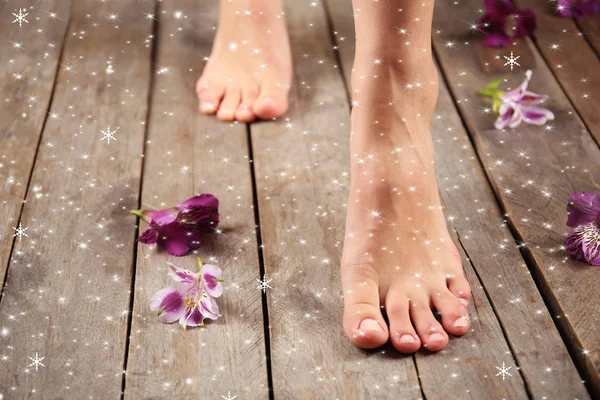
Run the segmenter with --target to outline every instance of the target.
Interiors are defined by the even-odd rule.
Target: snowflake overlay
[[[237,398],[237,395],[236,395],[232,397],[230,393],[230,391],[228,391],[228,395],[226,396],[221,395],[222,398],[226,400],[232,400]]]
[[[519,56],[514,56],[512,51],[511,50],[510,57],[504,56],[503,57],[508,61],[502,66],[506,66],[509,65],[511,70],[511,72],[516,64],[516,66],[520,66],[520,64],[516,61],[521,57]]]
[[[113,135],[118,131],[118,127],[115,131],[111,131],[109,126],[105,131],[101,131],[101,132],[103,135],[104,136],[100,139],[102,140],[106,140],[108,145],[110,145],[111,140],[115,141],[117,140],[115,136]]]
[[[36,352],[34,357],[30,357],[28,358],[33,361],[32,362],[29,366],[30,367],[34,366],[36,371],[38,371],[38,369],[40,366],[45,367],[45,365],[41,362],[46,358],[44,357],[39,357],[37,352]]]
[[[23,12],[27,10],[25,9],[18,8],[18,13],[12,13],[15,18],[15,20],[11,23],[18,23],[20,28],[21,27],[23,22],[28,23],[30,22],[26,20],[26,18],[29,13]]]
[[[257,280],[260,284],[258,288],[257,286],[257,289],[260,289],[264,292],[262,293],[266,293],[267,288],[274,289],[269,284],[272,280],[273,279],[268,280],[266,279],[266,275],[265,273],[262,280],[257,279]]]
[[[30,237],[24,232],[28,229],[30,229],[27,227],[23,228],[22,225],[22,223],[19,223],[19,225],[17,228],[13,227],[12,229],[16,232],[13,236],[14,237],[18,237],[19,240],[22,240],[23,237]]]
[[[497,376],[501,375],[503,381],[505,380],[506,376],[513,376],[508,372],[512,367],[513,366],[506,367],[504,362],[503,362],[501,367],[496,366],[495,368],[497,368],[499,372],[495,375]]]

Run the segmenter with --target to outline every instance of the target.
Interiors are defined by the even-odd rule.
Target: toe
[[[467,308],[458,298],[447,289],[443,288],[440,292],[432,294],[432,302],[434,307],[442,315],[442,324],[446,332],[456,336],[460,336],[465,334],[469,330],[470,324]]]
[[[442,327],[433,315],[432,311],[429,304],[429,299],[423,296],[422,298],[411,298],[410,303],[410,313],[411,319],[421,341],[423,348],[424,348],[430,351],[438,351],[444,348],[448,342],[448,336]]]
[[[416,351],[420,348],[421,344],[420,340],[413,327],[410,319],[409,310],[409,301],[407,297],[400,293],[394,293],[392,289],[386,296],[386,311],[389,323],[389,333],[393,346],[399,351],[403,353],[412,353]]]
[[[237,110],[235,116],[236,119],[241,122],[251,122],[255,120],[256,116],[253,110],[253,105],[258,95],[258,87],[247,87],[242,90],[242,99],[240,105]]]
[[[240,104],[241,96],[241,89],[234,87],[228,87],[227,91],[218,109],[217,116],[220,120],[225,121],[233,121],[235,117],[236,112]]]
[[[379,282],[377,273],[369,264],[341,267],[342,283],[344,291],[344,310],[343,325],[345,333],[351,342],[358,347],[369,349],[378,347],[386,343],[388,339],[388,329],[380,310],[379,289]]]
[[[199,82],[196,89],[199,99],[199,108],[202,113],[207,114],[214,114],[217,112],[220,103],[225,93],[225,87],[220,85],[204,85]]]
[[[271,119],[280,117],[288,110],[288,95],[289,89],[288,85],[267,81],[263,85],[259,96],[253,104],[253,111],[260,119]]]
[[[460,302],[466,306],[468,306],[471,296],[471,289],[469,284],[462,271],[459,272],[461,274],[449,275],[447,279],[447,286],[449,290],[454,296],[458,298]]]

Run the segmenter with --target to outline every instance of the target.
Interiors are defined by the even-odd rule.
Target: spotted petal
[[[199,326],[203,325],[204,316],[201,311],[199,306],[197,305],[192,307],[188,307],[183,316],[179,319],[179,323],[185,328],[189,327]]]
[[[585,225],[595,221],[600,221],[600,197],[598,194],[590,192],[584,192],[582,193],[577,193],[573,194],[569,197],[569,201],[566,208],[568,215],[567,226],[574,227],[581,225]]]
[[[546,109],[541,107],[530,106],[522,107],[522,112],[523,120],[527,123],[540,126],[545,124],[549,120],[554,120],[554,114],[550,111]]]
[[[185,269],[178,267],[171,263],[167,263],[168,267],[169,267],[170,273],[174,280],[181,283],[192,283],[196,281],[198,277],[197,274]]]
[[[183,293],[178,290],[178,287],[174,286],[159,290],[151,299],[150,306],[151,311],[158,312],[159,320],[164,323],[171,323],[179,319],[185,314],[186,307]]]
[[[215,320],[219,317],[219,309],[217,304],[213,297],[203,293],[201,304],[202,314],[207,318]]]
[[[223,285],[217,281],[221,278],[222,272],[220,268],[216,266],[208,264],[202,266],[200,273],[202,278],[203,287],[210,296],[215,297],[220,297],[223,292]]]

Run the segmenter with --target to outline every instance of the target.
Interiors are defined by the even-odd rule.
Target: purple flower
[[[528,36],[537,28],[537,21],[534,12],[528,9],[519,10],[508,0],[485,0],[485,4],[486,14],[478,21],[477,26],[485,35],[483,42],[484,46],[489,47],[507,47],[511,45],[513,39]]]
[[[564,243],[567,251],[578,259],[583,260],[594,266],[600,266],[600,195],[589,192],[571,194],[566,208],[568,215],[567,225],[574,228],[568,235]]]
[[[201,245],[201,235],[209,233],[213,233],[219,224],[218,199],[210,194],[202,194],[193,197],[172,208],[157,211],[145,210],[135,210],[130,212],[149,222],[149,227],[142,233],[138,239],[141,243],[150,244],[157,243],[170,254],[176,256],[183,256],[191,249],[198,249]]]
[[[532,70],[526,71],[526,78],[520,86],[513,90],[505,92],[500,96],[501,103],[498,110],[499,116],[495,123],[495,128],[500,130],[508,127],[513,128],[519,125],[523,121],[530,124],[539,125],[543,125],[549,120],[554,120],[554,114],[550,111],[544,108],[535,106],[547,99],[547,96],[534,93],[526,90],[532,75]]]
[[[600,11],[600,0],[557,0],[557,11],[560,16],[569,18],[573,17],[578,18],[582,18],[589,14],[594,14]]]
[[[221,277],[221,269],[216,266],[207,264],[203,265],[201,259],[198,258],[198,269],[196,273],[188,270],[179,268],[172,264],[168,263],[171,277],[176,281],[176,285],[161,289],[151,298],[150,305],[151,311],[156,312],[161,322],[166,323],[172,323],[178,320],[183,327],[192,326],[203,326],[205,318],[216,320],[219,316],[219,309],[215,299],[221,296],[223,289]]]

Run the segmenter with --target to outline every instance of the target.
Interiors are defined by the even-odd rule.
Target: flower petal
[[[515,109],[512,115],[508,124],[509,128],[514,128],[518,126],[522,122],[523,118],[523,114],[521,110],[519,109]]]
[[[219,309],[217,304],[213,297],[203,293],[202,299],[201,303],[202,313],[205,317],[210,319],[215,320],[219,317]]]
[[[521,101],[528,88],[528,85],[532,75],[532,70],[526,70],[526,76],[524,80],[520,85],[520,86],[515,89],[505,92],[502,96],[502,101],[512,101],[516,102]]]
[[[586,225],[584,225],[582,229],[584,238],[582,245],[582,249],[586,260],[590,265],[595,266],[600,266],[600,223],[596,222]]]
[[[581,225],[585,225],[595,221],[600,221],[600,197],[598,194],[590,192],[583,192],[570,195],[566,209],[568,215],[567,226],[574,227]]]
[[[180,211],[186,211],[194,207],[207,207],[211,208],[218,209],[219,202],[217,198],[211,194],[202,194],[190,198],[181,203],[177,206],[175,208]]]
[[[174,256],[178,256],[179,257],[187,254],[190,249],[186,242],[179,237],[175,236],[159,238],[159,244],[170,254]]]
[[[549,96],[537,94],[529,91],[526,91],[523,95],[520,100],[523,103],[527,105],[534,105],[539,103],[547,99],[548,97]]]
[[[153,244],[157,242],[158,233],[155,227],[151,226],[145,230],[138,238],[138,241],[145,244]]]
[[[585,258],[582,247],[583,239],[580,227],[577,227],[570,232],[565,240],[564,245],[567,252],[575,257],[580,260],[584,260]]]
[[[522,108],[522,112],[523,120],[527,123],[535,125],[544,125],[549,120],[554,120],[554,114],[550,111],[546,109],[539,107],[530,106],[526,106]]]
[[[183,282],[187,283],[191,283],[195,282],[198,276],[197,274],[191,271],[184,269],[178,267],[171,263],[167,263],[170,271],[170,275],[178,282],[183,283]]]
[[[537,21],[536,16],[534,12],[528,9],[518,10],[515,14],[515,28],[514,37],[523,37],[531,35],[535,31],[537,27]]]
[[[184,295],[180,292],[178,287],[174,286],[162,289],[155,293],[150,302],[150,307],[151,311],[158,312],[159,320],[164,323],[171,323],[179,319],[185,312],[186,307],[184,299]]]
[[[223,291],[223,285],[217,281],[221,277],[222,271],[219,267],[210,264],[206,264],[202,266],[200,273],[202,278],[203,286],[207,293],[211,296],[216,298],[222,295]]]
[[[154,211],[144,211],[145,215],[151,218],[151,222],[153,222],[159,225],[167,225],[171,223],[176,219],[178,214],[175,210],[171,208],[171,209],[160,210]]]
[[[184,315],[179,319],[179,323],[185,328],[189,326],[193,327],[195,326],[199,326],[203,325],[204,316],[201,311],[199,306],[197,305],[187,309]]]

